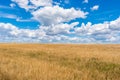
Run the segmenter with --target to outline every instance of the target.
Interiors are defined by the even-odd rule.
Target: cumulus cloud
[[[66,34],[70,34],[71,33],[70,30],[72,30],[74,27],[75,26],[79,24],[78,22],[75,22],[71,24],[62,24],[64,23],[61,24],[53,25],[48,28],[46,32],[47,35],[53,35],[64,34],[62,35]]]
[[[52,0],[30,0],[30,4],[31,2],[35,7],[44,6],[51,6],[52,4]]]
[[[29,8],[28,3],[30,2],[27,0],[10,0],[17,3],[20,7],[25,9],[28,10]]]
[[[94,39],[92,40],[95,40],[95,42],[100,42],[98,41],[105,42],[113,42],[111,41],[116,42],[114,41],[119,42],[120,37],[119,39],[120,34],[119,36],[120,32],[119,33],[120,27],[120,25],[119,27],[120,23],[120,18],[119,18],[115,20],[114,21],[101,23],[91,25],[93,24],[89,22],[85,25],[83,22],[82,25],[79,27],[75,28],[75,31],[77,35],[89,37]]]
[[[97,10],[99,9],[99,5],[96,5],[91,8],[92,11]]]
[[[17,41],[22,42],[27,42],[27,41],[31,42],[35,41],[36,42],[52,42],[56,41],[54,42],[60,42],[58,41],[64,40],[63,42],[68,40],[69,38],[67,37],[69,36],[60,35],[58,34],[65,32],[67,34],[68,31],[70,31],[68,30],[79,23],[76,22],[74,23],[70,24],[72,25],[65,24],[61,24],[57,25],[54,27],[48,27],[42,26],[38,29],[34,30],[26,29],[20,29],[13,25],[9,23],[0,23],[0,41],[9,41],[7,40],[12,41],[19,42]],[[54,31],[52,33],[48,33],[48,30]],[[68,39],[64,39],[67,38],[68,38]]]
[[[110,29],[118,31],[120,31],[120,16],[118,19],[110,22]]]
[[[37,7],[41,7],[44,6],[42,7],[47,6],[52,6],[52,0],[11,0],[16,3],[22,8],[26,9],[28,11],[32,9],[34,9],[32,10],[39,8]]]
[[[77,10],[74,8],[66,9],[61,7],[57,5],[53,5],[53,1],[51,0],[11,0],[16,3],[20,6],[20,7],[26,9],[24,10],[31,11],[29,12],[33,15],[33,19],[34,19],[41,23],[42,25],[47,26],[51,25],[55,24],[53,25],[59,24],[64,22],[68,22],[77,18],[86,18],[86,16],[88,13],[89,12],[85,12],[81,10]]]
[[[41,24],[46,26],[54,24],[57,24],[70,21],[75,19],[78,18],[86,18],[86,15],[89,13],[85,12],[81,11],[82,10],[77,10],[73,8],[67,9],[62,8],[58,6],[55,6],[51,7],[45,7],[33,12],[32,11],[33,18],[40,22]]]
[[[19,32],[18,28],[15,26],[9,23],[0,23],[0,36],[3,37],[13,37],[17,36],[17,35]]]
[[[60,42],[65,43],[63,42],[81,43],[94,43],[105,42],[105,43],[109,42],[113,43],[116,42],[120,43],[119,40],[120,42],[120,18],[117,19],[113,21],[101,23],[95,24],[91,24],[93,23],[89,22],[86,24],[82,23],[80,27],[76,26],[80,23],[78,22],[69,22],[76,19],[77,18],[81,18],[83,19],[87,17],[88,12],[84,12],[84,11],[73,8],[66,9],[57,5],[53,5],[53,1],[51,0],[11,0],[14,2],[18,4],[19,6],[19,7],[23,8],[31,13],[33,17],[32,16],[32,20],[36,20],[37,21],[41,24],[39,28],[35,30],[25,29],[20,29],[13,25],[9,23],[0,23],[0,41],[9,39],[9,41],[11,40],[15,41],[28,42],[36,41],[34,42]],[[91,8],[92,11],[97,10],[99,9],[99,5],[96,5]],[[84,0],[85,3],[88,3],[88,0]],[[19,19],[18,19],[18,21],[23,21]]]
[[[0,23],[0,41],[7,41],[9,38],[9,41],[14,41],[19,42],[17,41],[24,42],[54,42],[65,43],[63,42],[72,43],[120,43],[120,30],[119,32],[120,26],[120,18],[117,19],[113,21],[101,23],[95,24],[91,24],[93,23],[89,22],[86,24],[82,23],[80,27],[76,26],[80,23],[76,22],[69,24],[60,24],[49,26],[41,26],[37,29],[36,30],[24,29],[20,29],[13,25],[9,23]],[[71,29],[73,30],[71,33]],[[75,36],[71,36],[71,34],[73,35]]]

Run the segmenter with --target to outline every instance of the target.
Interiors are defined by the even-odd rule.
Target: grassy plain
[[[0,80],[120,80],[120,45],[114,44],[115,45],[108,44],[104,45],[98,44],[84,44],[79,45],[75,44],[0,44]]]

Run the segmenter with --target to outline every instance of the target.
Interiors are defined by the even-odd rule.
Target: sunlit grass
[[[62,44],[0,44],[0,80],[120,80],[120,45],[94,45],[96,44],[92,45],[74,45],[66,44],[68,45]]]

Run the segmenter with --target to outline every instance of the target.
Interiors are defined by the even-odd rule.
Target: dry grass
[[[74,45],[66,44],[68,45],[62,44],[0,44],[0,80],[120,80],[120,45],[94,45],[96,44],[92,45]]]

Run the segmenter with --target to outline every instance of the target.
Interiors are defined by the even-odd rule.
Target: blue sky
[[[120,0],[0,0],[0,42],[26,42],[55,43],[120,43],[120,5],[119,7]]]

